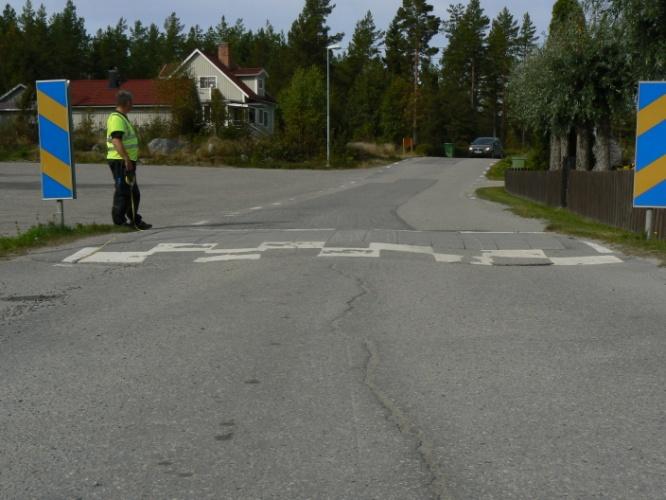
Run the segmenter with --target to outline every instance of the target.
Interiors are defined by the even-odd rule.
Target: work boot
[[[152,225],[147,223],[142,220],[135,224],[136,229],[143,230],[148,230],[152,228],[153,227]]]

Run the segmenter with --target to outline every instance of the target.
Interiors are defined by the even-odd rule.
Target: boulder
[[[178,140],[174,139],[160,138],[156,138],[149,142],[148,147],[151,155],[155,155],[166,156],[177,152],[183,148],[185,145]]]

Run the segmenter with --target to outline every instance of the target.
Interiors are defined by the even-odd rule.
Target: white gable
[[[197,87],[201,87],[202,78],[205,78],[206,88],[199,88],[199,92],[202,102],[210,100],[210,84],[214,81],[213,85],[218,88],[226,100],[237,102],[246,102],[249,96],[219,68],[214,64],[202,53],[198,49],[189,56],[177,71],[183,70],[191,75],[197,83]]]

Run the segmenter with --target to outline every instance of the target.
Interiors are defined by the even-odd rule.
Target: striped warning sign
[[[42,196],[44,200],[67,200],[76,198],[75,170],[72,151],[71,138],[72,127],[69,100],[69,82],[65,80],[37,81],[36,84],[42,182]]]
[[[634,192],[634,206],[641,208],[666,208],[666,82],[640,82],[639,87],[637,124],[636,166]]]

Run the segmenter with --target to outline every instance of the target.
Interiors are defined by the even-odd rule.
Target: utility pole
[[[331,167],[331,95],[330,72],[330,58],[332,51],[341,49],[340,44],[335,44],[327,46],[326,51],[327,80],[327,167]]]

